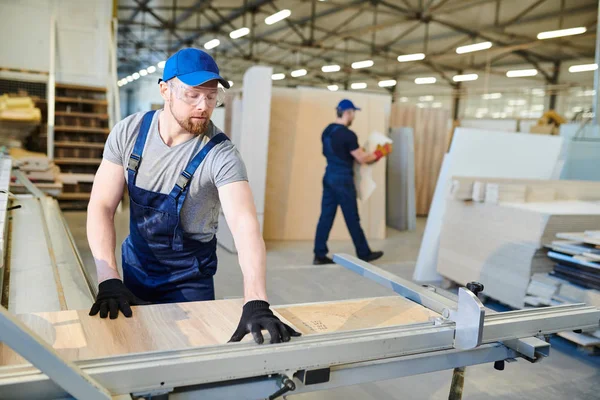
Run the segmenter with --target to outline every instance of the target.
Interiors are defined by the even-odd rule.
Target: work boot
[[[317,265],[334,264],[334,261],[330,258],[326,256],[321,257],[317,256],[316,255],[313,261],[313,265]]]
[[[383,251],[374,251],[376,252],[371,252],[371,253],[364,257],[358,257],[362,260],[366,262],[370,262],[376,260],[380,258],[384,255]]]

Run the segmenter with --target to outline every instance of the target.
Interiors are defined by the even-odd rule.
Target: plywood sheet
[[[265,238],[272,240],[313,240],[321,210],[322,180],[326,164],[322,151],[321,135],[326,126],[335,120],[335,107],[342,98],[349,98],[361,109],[351,128],[358,136],[359,144],[363,145],[372,132],[386,133],[388,117],[386,113],[391,100],[390,96],[349,92],[332,92],[325,90],[306,88],[290,89],[274,88],[271,106],[271,120],[269,142],[269,160],[267,178],[267,192],[265,208]],[[377,185],[375,192],[367,202],[359,202],[359,212],[363,229],[368,238],[385,238],[385,163],[381,162],[373,165],[373,177]],[[330,239],[350,239],[340,208],[330,235]]]
[[[450,115],[450,110],[429,108],[418,108],[414,106],[407,106],[396,102],[392,108],[391,123],[391,128],[412,127],[414,131],[414,149],[416,204],[417,215],[428,215],[430,206],[431,205],[443,158],[446,152],[451,132],[447,126]]]
[[[428,321],[430,317],[435,317],[440,315],[400,296],[387,297],[330,303],[318,303],[278,308],[277,312],[296,327],[304,334],[335,332],[416,323]]]
[[[173,350],[201,346],[223,344],[227,342],[237,326],[241,311],[242,299],[181,303],[134,307],[133,318],[102,319],[89,316],[87,310],[74,310],[20,315],[17,317],[50,344],[62,356],[70,360],[80,360],[121,354]],[[275,307],[275,311],[283,320],[288,322],[304,334],[312,334],[425,322],[438,315],[417,304],[398,296],[362,299],[338,302],[306,304]],[[6,346],[0,344],[0,365],[18,364],[26,362]],[[244,340],[252,340],[249,334]]]

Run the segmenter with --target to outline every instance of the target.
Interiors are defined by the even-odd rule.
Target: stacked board
[[[54,141],[54,161],[64,173],[72,173],[63,182],[63,192],[58,198],[62,209],[85,208],[90,197],[93,177],[101,162],[104,144],[109,133],[106,92],[107,88],[64,84],[56,83]],[[47,139],[42,135],[44,145]]]
[[[524,308],[531,275],[553,271],[554,264],[546,255],[545,245],[550,244],[559,232],[591,229],[600,226],[600,205],[599,201],[563,200],[528,202],[528,193],[542,193],[543,181],[532,182],[527,180],[504,180],[505,185],[498,185],[498,180],[481,180],[473,182],[466,178],[456,178],[446,206],[446,211],[442,226],[437,266],[439,274],[462,285],[474,280],[482,282],[485,286],[485,293],[490,297],[515,308]],[[474,199],[486,190],[472,190],[478,183],[485,188],[488,184],[495,185],[493,190],[488,190],[482,201]],[[600,183],[589,182],[595,189],[596,196],[600,198]],[[462,191],[456,181],[469,183]],[[562,193],[566,190],[555,182],[558,188],[554,193]],[[520,186],[525,187],[524,197],[521,190],[514,189]],[[509,197],[513,202],[497,201]],[[565,182],[567,186],[576,184]],[[518,196],[522,201],[514,201]]]
[[[585,288],[600,290],[600,231],[588,231],[584,232],[562,232],[557,234],[557,237],[562,240],[553,241],[548,256],[556,263],[553,270],[552,275],[558,277]]]

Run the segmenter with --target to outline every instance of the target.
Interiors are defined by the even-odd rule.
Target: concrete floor
[[[463,399],[541,399],[545,400],[574,399],[588,400],[600,399],[600,357],[594,357],[578,352],[574,345],[558,337],[551,340],[552,347],[551,356],[539,363],[531,364],[523,360],[508,364],[503,372],[494,370],[492,365],[473,366],[467,369]],[[272,304],[284,304],[312,302],[392,295],[392,292],[336,265],[312,266],[312,242],[267,242],[268,291],[269,299]],[[410,377],[300,395],[289,395],[287,399],[302,400],[341,399],[347,400],[388,399],[447,399],[452,371],[443,371]],[[414,268],[426,219],[419,219],[416,232],[399,232],[389,228],[387,240],[370,241],[371,249],[385,251],[385,256],[376,262],[377,265],[401,277],[410,279]],[[219,247],[219,269],[215,278],[217,298],[233,298],[242,296],[242,277],[236,257]],[[67,212],[65,216],[85,262],[91,273],[96,276],[85,233],[85,212]],[[119,245],[126,236],[128,228],[127,213],[116,216],[117,240]],[[331,252],[355,253],[351,243],[334,241],[329,244]],[[121,251],[117,249],[117,260]]]

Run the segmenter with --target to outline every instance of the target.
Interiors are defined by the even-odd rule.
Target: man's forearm
[[[116,236],[114,224],[114,213],[107,209],[97,206],[92,205],[88,208],[87,231],[88,242],[95,261],[97,273],[98,283],[114,278],[121,279],[117,269],[115,254],[115,250]]]
[[[236,227],[231,227],[238,253],[239,262],[243,273],[244,289],[244,302],[255,300],[262,300],[267,301],[266,288],[266,255],[265,244],[260,232],[260,228],[256,217],[250,216],[240,218]]]

